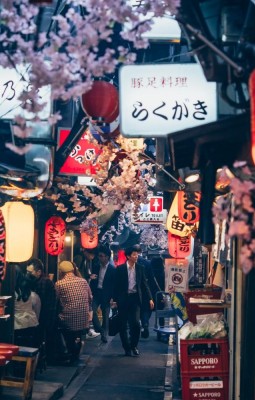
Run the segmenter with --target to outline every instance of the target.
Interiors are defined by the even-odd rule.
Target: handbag
[[[109,324],[108,335],[111,336],[115,336],[118,332],[119,334],[119,317],[118,310],[116,309],[111,309],[111,313],[109,317]]]

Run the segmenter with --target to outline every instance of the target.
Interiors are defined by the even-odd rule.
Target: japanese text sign
[[[199,222],[193,223],[189,223],[189,224],[181,220],[181,219],[178,213],[178,191],[175,195],[175,196],[171,205],[169,213],[167,219],[167,229],[172,235],[176,235],[181,237],[190,236],[193,232],[197,230]]]
[[[97,155],[101,153],[100,147],[93,144],[88,141],[88,137],[86,132],[84,132],[80,139],[73,149],[63,165],[60,170],[60,174],[77,175],[95,175],[97,170],[99,166],[95,161]],[[70,129],[59,129],[59,136],[58,141],[60,147],[63,144],[70,132]]]
[[[4,68],[0,66],[0,115],[2,119],[12,119],[18,115],[22,115],[25,119],[29,120],[33,118],[34,114],[30,112],[24,111],[21,107],[21,102],[19,99],[19,97],[23,91],[29,92],[32,88],[32,87],[29,81],[29,64],[25,65],[18,65],[14,68]],[[51,89],[49,85],[43,87],[39,89],[38,93],[41,105],[45,103],[44,109],[37,114],[41,120],[46,120],[50,116],[51,108]]]
[[[200,64],[169,64],[147,65],[142,65],[127,65],[120,68],[119,76],[120,80],[120,125],[123,136],[128,137],[157,137],[164,136],[179,131],[212,122],[217,119],[217,112],[216,83],[212,82],[207,82]]]
[[[140,224],[164,224],[166,223],[167,215],[167,210],[163,208],[163,197],[159,196],[152,196],[154,197],[149,197],[149,202],[146,204],[141,204],[140,209],[137,215],[132,214],[131,219],[133,223]]]
[[[168,259],[167,262],[167,290],[171,292],[172,291],[183,292],[187,291],[188,287],[188,285],[189,261],[185,259],[186,260],[178,259]]]

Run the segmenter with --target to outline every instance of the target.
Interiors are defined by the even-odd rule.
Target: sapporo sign
[[[212,82],[207,82],[200,64],[173,64],[129,65],[121,67],[119,72],[120,90],[120,126],[122,135],[126,137],[157,137],[164,136],[188,128],[210,123],[217,119],[217,108],[216,83]]]

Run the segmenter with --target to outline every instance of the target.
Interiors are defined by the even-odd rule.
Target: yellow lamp
[[[15,201],[11,202],[6,202],[5,205],[1,208],[3,215],[5,223],[6,235],[6,262],[22,262],[26,261],[31,257],[33,253],[34,233],[34,213],[33,208],[29,205],[27,205],[20,201]]]

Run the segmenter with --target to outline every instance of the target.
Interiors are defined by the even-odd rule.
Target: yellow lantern
[[[5,223],[6,235],[6,262],[22,262],[26,261],[31,257],[33,253],[34,233],[34,213],[33,208],[29,205],[27,205],[20,201],[15,201],[11,202],[6,202],[5,205],[1,208],[3,215]]]

